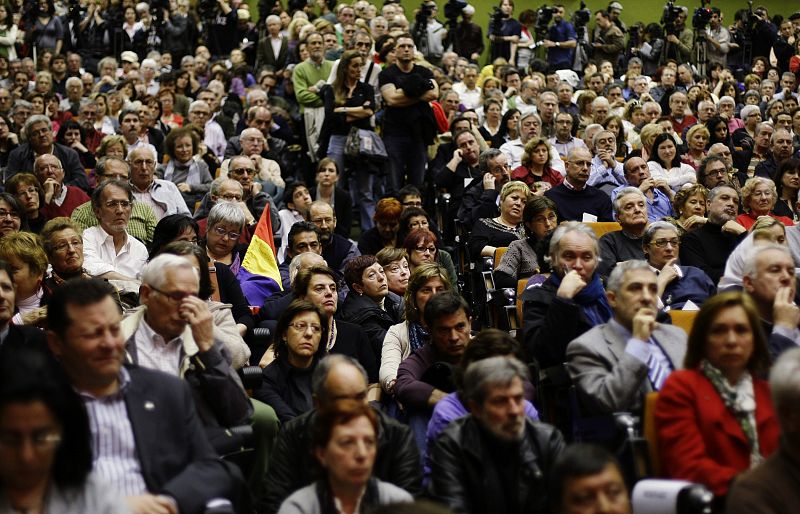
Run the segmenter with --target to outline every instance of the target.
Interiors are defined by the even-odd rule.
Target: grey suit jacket
[[[648,377],[648,368],[646,364],[635,357],[625,352],[627,341],[622,334],[609,323],[594,327],[574,340],[568,346],[566,352],[566,366],[586,414],[603,415],[621,411],[639,412],[642,408],[644,395],[653,390]],[[687,335],[682,329],[667,324],[658,324],[652,336],[659,344],[673,365],[673,369],[681,369],[686,351]]]

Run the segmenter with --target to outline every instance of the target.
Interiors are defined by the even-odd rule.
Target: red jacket
[[[659,451],[664,475],[669,478],[688,480],[706,485],[716,496],[724,496],[735,476],[749,468],[749,449],[746,437],[732,413],[728,410],[711,382],[697,370],[681,370],[671,373],[659,394],[655,412]],[[777,449],[780,431],[771,400],[768,383],[764,380],[753,379],[756,404],[756,422],[761,454],[767,457]]]
[[[735,221],[749,231],[754,224],[758,218],[753,216],[752,212],[740,214]],[[794,224],[793,220],[787,217],[777,215],[770,213],[769,216],[781,222],[786,226],[793,226]]]

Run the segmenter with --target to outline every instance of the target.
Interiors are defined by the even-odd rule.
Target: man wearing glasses
[[[112,280],[137,281],[142,269],[148,258],[148,251],[144,244],[130,235],[127,230],[134,198],[133,192],[129,183],[115,179],[111,179],[99,185],[92,195],[92,207],[95,215],[99,221],[99,225],[88,228],[83,232],[84,256],[84,267],[91,276]]]
[[[126,340],[127,360],[142,367],[160,371],[183,378],[190,384],[198,413],[213,446],[215,432],[221,432],[223,428],[248,424],[253,414],[253,408],[232,365],[231,354],[214,329],[214,320],[206,301],[198,297],[200,287],[198,272],[185,257],[163,253],[150,261],[143,269],[139,307],[130,312],[121,325],[122,337]]]
[[[131,168],[130,180],[136,200],[150,206],[158,220],[165,216],[178,213],[190,215],[189,209],[176,185],[170,181],[154,178],[156,163],[156,154],[149,147],[140,147],[132,150],[128,156],[128,162]]]

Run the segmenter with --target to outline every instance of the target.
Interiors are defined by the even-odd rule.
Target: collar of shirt
[[[575,191],[581,191],[585,189],[586,188],[585,184],[583,188],[578,188],[570,182],[568,177],[565,177],[563,183],[567,189],[569,189]]]
[[[148,339],[149,340],[154,342],[154,344],[159,344],[167,346],[173,345],[177,343],[182,346],[183,342],[183,337],[180,335],[174,338],[169,341],[167,341],[150,326],[147,322],[144,315],[141,320],[140,326]]]
[[[129,182],[134,192],[143,193],[147,193],[151,192],[157,188],[158,186],[156,179],[154,178],[150,184],[144,189],[141,189],[132,182]]]
[[[61,192],[59,196],[58,197],[54,197],[52,201],[56,204],[56,205],[61,206],[65,200],[68,192],[68,186],[62,183],[61,188]]]
[[[120,371],[118,377],[118,389],[112,394],[102,397],[97,397],[88,392],[79,390],[75,387],[75,391],[81,396],[84,401],[112,400],[121,399],[131,382],[130,374],[124,366],[120,368]]]
[[[111,240],[112,249],[114,247],[113,236],[105,231],[99,223],[96,227],[102,237],[103,243],[104,244]],[[126,238],[125,242],[121,251],[125,251],[129,250],[130,243],[130,239],[126,230],[125,235],[126,233]],[[120,252],[114,252],[118,254]]]

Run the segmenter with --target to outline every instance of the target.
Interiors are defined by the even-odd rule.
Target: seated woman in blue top
[[[325,344],[320,343],[328,340],[328,325],[327,318],[319,308],[310,302],[303,300],[295,300],[286,309],[278,321],[275,340],[275,360],[264,369],[262,385],[253,394],[254,398],[271,406],[275,411],[283,424],[313,407],[312,399],[311,376],[318,362],[327,352]]]

